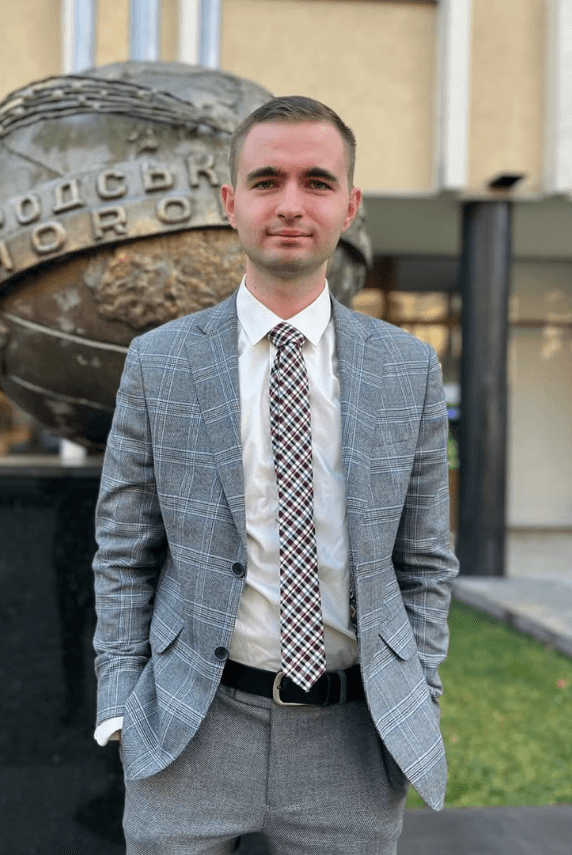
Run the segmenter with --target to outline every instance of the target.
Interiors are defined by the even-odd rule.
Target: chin
[[[287,253],[283,253],[275,256],[268,260],[267,267],[270,270],[276,275],[301,274],[312,274],[325,264],[328,258],[321,258],[293,257]]]
[[[313,265],[290,263],[279,263],[268,270],[277,278],[289,279],[293,277],[308,275],[315,273],[322,265]]]

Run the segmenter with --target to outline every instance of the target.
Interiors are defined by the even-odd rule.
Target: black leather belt
[[[249,693],[274,699],[279,706],[314,705],[324,706],[356,700],[365,699],[359,666],[355,665],[344,671],[327,672],[306,692],[281,672],[276,673],[254,668],[229,660],[224,667],[221,682],[225,685]]]

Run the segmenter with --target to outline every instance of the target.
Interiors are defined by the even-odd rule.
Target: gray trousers
[[[311,706],[284,708],[267,699],[222,686],[197,734],[174,763],[153,777],[127,782],[124,824],[128,855],[208,855],[230,853],[237,836],[251,832],[263,832],[274,855],[395,855],[403,819],[408,782],[378,738],[364,700],[322,708]]]

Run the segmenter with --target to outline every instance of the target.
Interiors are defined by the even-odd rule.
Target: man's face
[[[328,122],[307,121],[298,123],[268,122],[254,126],[245,139],[238,160],[236,188],[224,184],[222,197],[230,224],[237,229],[240,241],[247,257],[247,274],[253,268],[264,275],[280,279],[294,279],[314,274],[334,252],[341,233],[348,228],[355,216],[361,199],[361,192],[348,186],[346,153],[343,140],[336,128]]]

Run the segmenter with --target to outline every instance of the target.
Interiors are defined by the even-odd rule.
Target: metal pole
[[[131,0],[130,7],[130,58],[139,61],[157,61],[160,57],[160,0]]]
[[[504,576],[506,479],[507,393],[507,351],[508,305],[511,261],[512,213],[511,202],[503,201],[468,202],[464,207],[463,252],[461,270],[461,286],[463,301],[462,326],[460,469],[458,555],[464,575]]]
[[[208,68],[217,69],[220,67],[220,41],[221,19],[221,4],[220,0],[201,0],[200,5],[199,56],[199,64]]]
[[[96,7],[95,0],[62,0],[62,73],[78,73],[95,64],[95,47]]]

